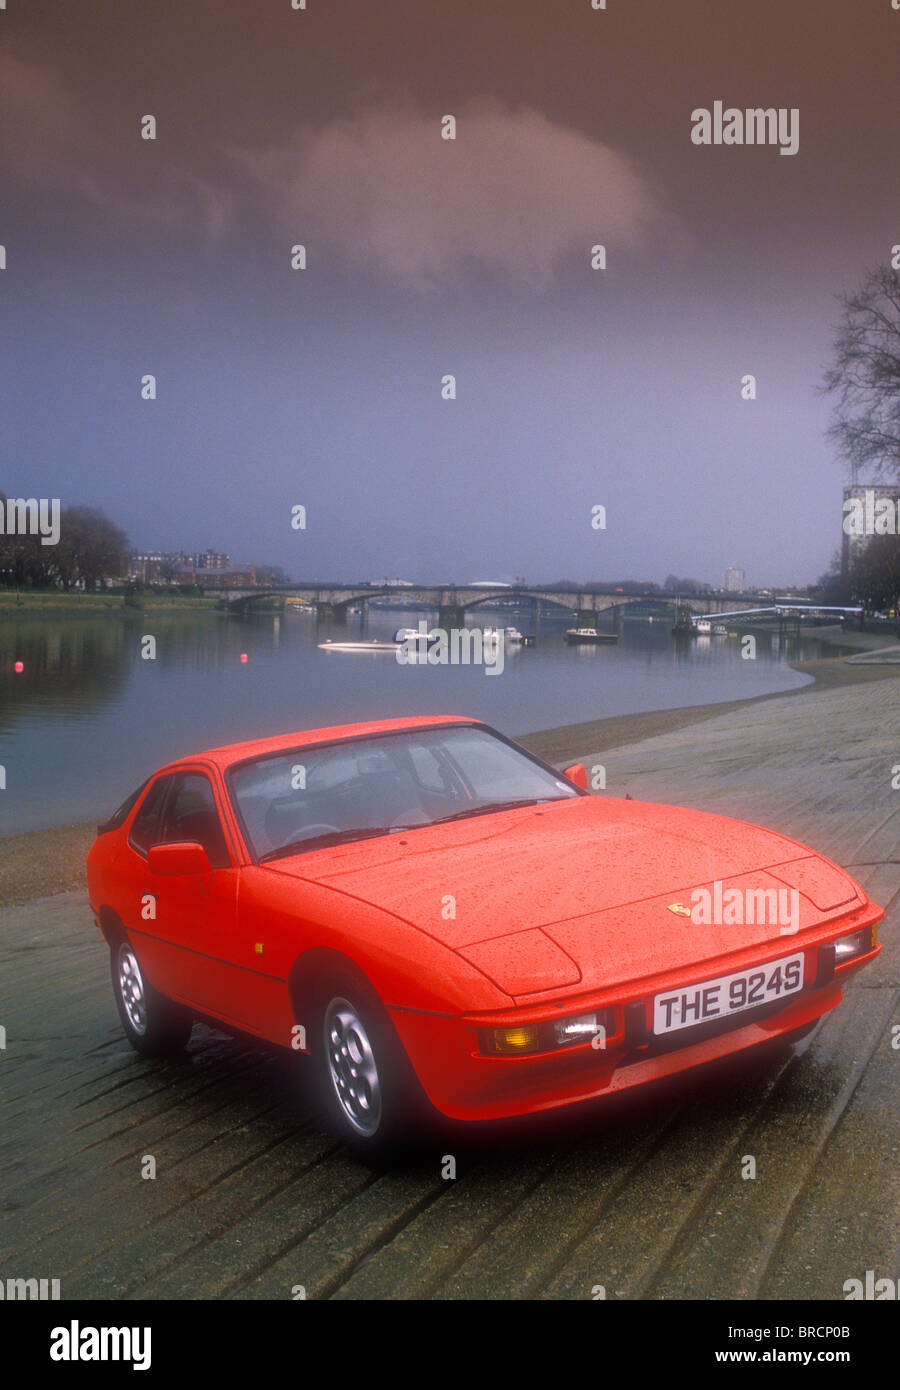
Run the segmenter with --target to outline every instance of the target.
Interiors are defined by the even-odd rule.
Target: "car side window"
[[[129,839],[134,848],[146,855],[147,851],[158,839],[160,812],[167,793],[175,778],[170,775],[159,778],[153,782],[146,794],[131,827]]]
[[[177,776],[174,790],[166,805],[161,833],[156,843],[169,843],[185,841],[197,841],[203,846],[214,869],[230,867],[231,861],[211,785],[204,774],[186,773]]]
[[[97,827],[98,835],[108,833],[122,826],[127,819],[135,805],[146,789],[149,779],[145,779],[126,799],[113,813],[109,818]]]

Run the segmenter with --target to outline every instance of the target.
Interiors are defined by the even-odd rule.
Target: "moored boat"
[[[322,650],[348,652],[366,652],[373,651],[378,652],[387,651],[396,652],[399,644],[392,641],[373,640],[347,641],[336,641],[330,640],[317,644],[318,648]]]
[[[565,630],[565,639],[567,643],[576,644],[615,644],[618,640],[618,633],[601,632],[593,628],[574,628]]]

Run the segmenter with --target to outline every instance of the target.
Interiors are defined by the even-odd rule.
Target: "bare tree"
[[[896,611],[900,602],[900,537],[887,534],[873,537],[858,557],[851,572],[851,583],[855,595],[867,611],[879,610]]]
[[[840,551],[836,550],[833,555],[829,569],[821,575],[815,585],[811,586],[813,597],[823,604],[841,606],[850,604],[853,597],[853,592],[849,580],[842,572]]]
[[[832,424],[828,432],[848,461],[854,483],[862,467],[870,471],[874,479],[900,474],[900,274],[886,265],[868,271],[855,294],[841,297],[844,313],[835,341],[835,363],[824,375],[823,391],[836,395]]]

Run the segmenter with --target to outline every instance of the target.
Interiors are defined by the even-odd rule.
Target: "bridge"
[[[624,609],[632,604],[644,606],[649,601],[658,606],[660,613],[674,616],[679,609],[700,616],[715,616],[729,604],[742,601],[750,610],[766,606],[771,601],[756,596],[731,594],[713,599],[709,595],[679,596],[651,589],[625,593],[618,589],[598,590],[544,588],[540,586],[418,585],[400,587],[396,585],[326,584],[311,582],[252,588],[228,588],[221,593],[224,604],[233,612],[246,611],[258,602],[275,597],[294,598],[315,607],[317,618],[345,624],[350,606],[386,597],[399,598],[437,610],[439,624],[444,627],[463,625],[467,612],[481,606],[495,605],[500,600],[550,604],[569,610],[579,626],[596,626],[598,616],[611,610]]]

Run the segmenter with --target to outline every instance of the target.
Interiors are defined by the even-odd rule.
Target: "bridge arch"
[[[345,620],[349,606],[386,597],[403,598],[437,610],[444,626],[462,620],[466,612],[503,601],[542,602],[572,613],[580,623],[595,621],[597,616],[611,610],[649,610],[663,618],[681,608],[700,614],[733,609],[736,602],[752,608],[764,607],[768,600],[759,596],[687,595],[664,594],[656,590],[623,593],[616,589],[552,589],[528,585],[506,588],[484,588],[465,585],[413,585],[401,588],[389,584],[367,585],[322,584],[311,582],[221,591],[222,604],[231,612],[245,612],[261,601],[275,597],[297,597],[315,606],[319,613],[333,615],[338,622]]]

